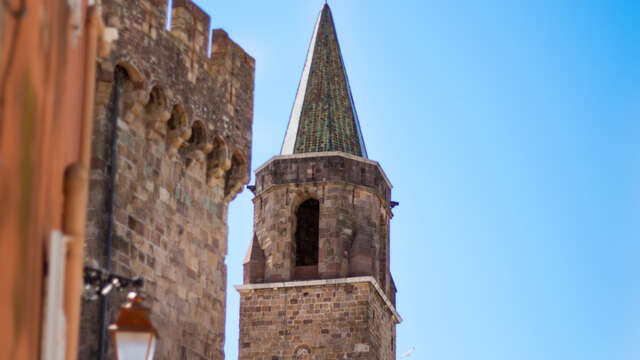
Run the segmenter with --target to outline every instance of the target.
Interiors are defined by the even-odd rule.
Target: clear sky
[[[400,202],[391,225],[391,269],[398,289],[397,308],[405,321],[397,327],[398,356],[415,345],[411,359],[448,360],[526,360],[530,359],[631,360],[640,356],[640,1],[429,1],[333,0],[331,6],[369,157],[380,162],[394,186],[392,199]],[[256,168],[280,150],[314,24],[324,0],[225,1],[199,0],[199,4],[212,15],[212,27],[221,27],[257,60],[252,167]],[[231,204],[229,215],[228,296],[226,359],[237,359],[239,297],[232,285],[242,283],[242,261],[252,236],[252,194],[246,190]]]

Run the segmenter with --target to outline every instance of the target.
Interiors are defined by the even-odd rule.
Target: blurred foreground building
[[[0,359],[59,359],[66,354],[75,353],[82,284],[82,255],[88,183],[96,52],[99,46],[104,51],[104,33],[98,7],[88,5],[88,1],[46,0],[13,0],[0,3],[0,205],[0,286]]]

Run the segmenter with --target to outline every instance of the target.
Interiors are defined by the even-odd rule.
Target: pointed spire
[[[282,155],[298,153],[339,151],[366,158],[367,154],[338,41],[333,19],[329,6],[325,3],[316,23],[289,123],[281,151]]]

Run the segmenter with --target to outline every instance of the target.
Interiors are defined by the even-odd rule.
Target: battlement
[[[166,30],[167,0],[102,0],[105,25],[118,29],[118,36],[108,56],[98,59],[89,204],[85,258],[103,266],[107,230],[105,214],[111,179],[115,177],[113,227],[113,255],[110,261],[111,269],[119,274],[144,276],[146,301],[154,310],[154,323],[161,337],[156,354],[157,359],[196,358],[223,360],[224,324],[226,295],[227,211],[229,203],[250,179],[254,80],[254,60],[222,30],[210,31],[211,18],[189,0],[174,0],[171,12],[171,30]],[[80,358],[95,358],[97,321],[91,319],[99,311],[90,304],[85,304]],[[116,168],[110,166],[114,149],[117,156]],[[118,137],[112,149],[113,126]]]
[[[121,0],[106,0],[103,5],[106,24],[124,31],[140,31],[146,34],[155,41],[161,33],[166,32],[167,0],[138,0],[134,2],[129,2]],[[217,31],[222,31],[228,40],[226,33],[222,30],[214,30],[212,34],[209,31],[211,20],[210,16],[198,6],[189,0],[173,0],[171,10],[170,33],[176,41],[175,45],[185,50],[199,54],[203,59],[208,55],[209,42],[214,42]],[[247,61],[253,62],[252,58],[236,45],[238,49],[248,57]],[[216,44],[212,43],[212,49]]]
[[[209,15],[189,0],[174,0],[172,4],[171,19],[171,32],[178,38],[184,42],[184,44],[192,46],[194,51],[201,54],[206,54],[209,37],[210,19]]]
[[[186,157],[185,165],[189,165],[195,160],[204,160],[208,165],[206,183],[213,184],[213,177],[226,177],[238,183],[225,184],[229,201],[249,179],[253,95],[254,59],[230,39],[227,33],[220,29],[213,30],[209,36],[210,16],[189,0],[174,0],[171,13],[171,32],[165,29],[166,0],[142,0],[138,1],[106,0],[103,5],[106,25],[119,28],[119,37],[109,57],[100,63],[100,80],[109,83],[113,80],[113,71],[118,65],[126,69],[131,83],[124,95],[123,119],[130,124],[137,118],[144,118],[145,127],[165,137],[168,150],[175,152],[186,147],[189,151],[181,151]],[[242,170],[235,169],[234,175],[225,176],[234,164],[241,164]],[[211,40],[211,57],[206,53]],[[199,144],[192,144],[197,137]]]
[[[235,53],[241,61],[253,68],[254,64],[254,59],[232,41],[224,30],[218,29],[209,32],[211,21],[210,16],[190,0],[173,0],[171,14],[171,26],[170,31],[166,31],[167,0],[139,0],[134,2],[119,0],[105,0],[103,4],[105,23],[109,26],[119,29],[121,37],[138,37],[140,41],[136,45],[149,45],[155,41],[164,42],[165,38],[171,38],[176,46],[183,52],[182,56],[191,57],[194,62],[202,62],[203,68],[207,68],[208,50],[210,44],[212,52],[211,60],[215,63],[219,63],[221,57],[230,56]],[[120,44],[129,40],[120,40]]]

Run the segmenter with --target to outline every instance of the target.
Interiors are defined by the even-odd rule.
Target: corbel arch
[[[207,155],[207,182],[209,186],[213,186],[216,179],[222,178],[231,167],[231,158],[229,155],[229,150],[227,144],[221,136],[215,136],[213,139],[211,149]]]
[[[207,137],[206,134],[206,129],[201,120],[194,120],[190,126],[191,132],[189,137],[180,148],[181,153],[186,157],[187,167],[191,165],[194,162],[204,162],[205,156],[205,152],[209,151],[211,145],[206,142]]]
[[[238,150],[234,152],[231,158],[231,166],[225,174],[225,200],[230,201],[241,191],[243,186],[249,181],[249,174],[248,163],[241,151]]]
[[[130,62],[122,60],[124,61],[119,61],[114,69],[114,75],[118,68],[124,70],[127,75],[127,80],[121,84],[121,100],[120,104],[121,106],[120,113],[123,120],[128,123],[132,123],[134,119],[140,116],[143,109],[148,100],[148,94],[144,89],[144,78],[138,68]]]
[[[144,82],[144,78],[142,74],[139,70],[137,66],[133,64],[130,60],[126,59],[122,59],[116,63],[116,67],[120,67],[125,70],[129,78],[132,83],[137,85],[136,87],[140,88]]]
[[[144,107],[145,123],[147,129],[162,134],[165,132],[164,124],[171,118],[171,112],[169,111],[167,98],[164,89],[159,85],[154,85],[149,92],[148,100]]]
[[[202,151],[207,147],[206,140],[207,136],[206,135],[206,129],[202,121],[198,120],[194,120],[191,125],[191,133],[190,137],[186,141],[187,146],[196,148]]]
[[[170,118],[167,122],[167,140],[168,146],[171,150],[175,151],[179,149],[191,135],[191,129],[188,125],[188,119],[185,110],[181,104],[175,104],[172,109]]]

